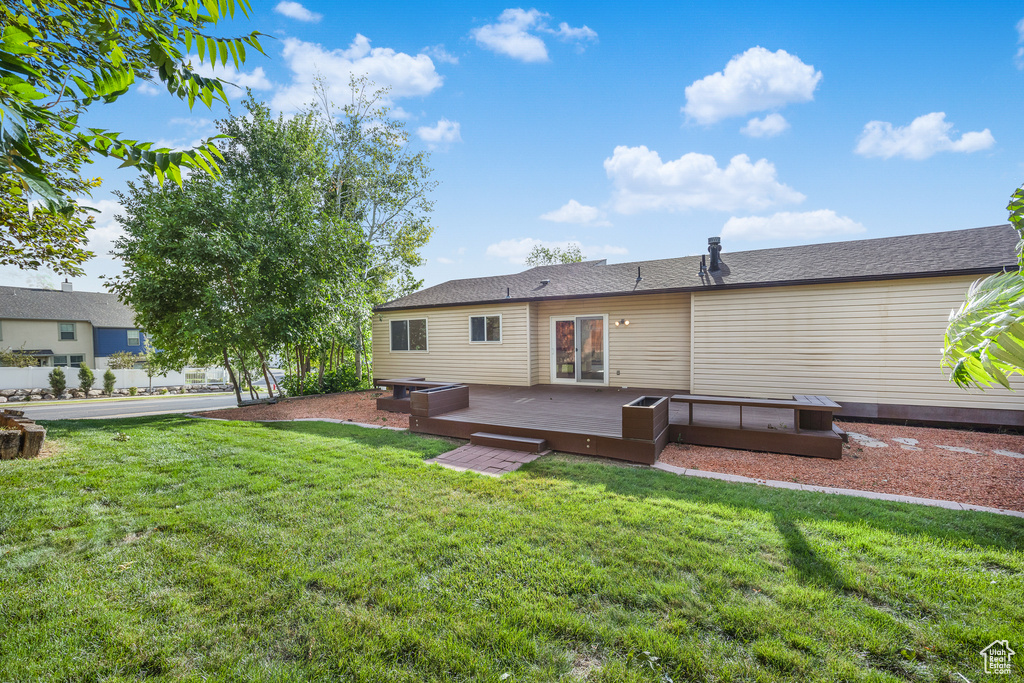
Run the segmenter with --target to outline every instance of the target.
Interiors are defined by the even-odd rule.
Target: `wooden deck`
[[[689,405],[668,403],[668,428],[646,439],[623,438],[623,406],[642,396],[669,397],[677,393],[669,390],[547,385],[516,387],[469,385],[469,407],[429,417],[410,415],[410,431],[468,439],[477,431],[508,436],[546,439],[550,448],[566,452],[596,455],[649,464],[653,464],[668,441],[673,441],[821,457],[840,457],[842,440],[834,431],[797,429],[793,409],[744,407],[742,430],[739,425],[739,409],[735,406],[693,405],[693,418],[690,422]]]

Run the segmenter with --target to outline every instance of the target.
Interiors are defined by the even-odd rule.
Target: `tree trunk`
[[[257,353],[261,361],[261,368],[267,385],[268,399],[274,398],[274,393],[272,389],[272,384],[266,360],[262,350],[257,347],[256,348]]]
[[[237,405],[241,405],[242,401],[240,392],[240,388],[234,372],[230,363],[228,353],[225,346],[222,350],[224,363],[230,378],[235,392]]]
[[[363,324],[360,316],[356,322],[356,328],[357,344],[355,350],[355,368],[360,387],[363,383],[363,351],[364,345]]]

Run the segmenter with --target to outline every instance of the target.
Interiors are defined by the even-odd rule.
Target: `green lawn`
[[[58,452],[45,460],[0,462],[0,680],[211,680],[499,681],[614,681],[910,680],[985,681],[978,651],[997,638],[1024,653],[1024,524],[1021,519],[701,480],[576,458],[549,455],[500,480],[423,465],[422,460],[454,447],[450,442],[385,431],[322,423],[259,424],[206,422],[172,416],[131,420],[56,422],[47,425]]]

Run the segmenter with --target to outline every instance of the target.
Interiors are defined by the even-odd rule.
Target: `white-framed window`
[[[469,321],[471,343],[500,343],[502,339],[502,333],[501,329],[502,321],[501,314],[492,315],[470,316]]]
[[[413,351],[424,352],[428,351],[427,332],[427,322],[426,318],[414,319],[390,320],[390,345],[391,351]]]
[[[59,341],[76,341],[76,327],[75,323],[58,323],[59,331]]]
[[[80,368],[84,361],[84,355],[77,354],[75,355],[53,355],[53,367],[65,367]]]
[[[141,336],[139,330],[135,329],[136,330],[127,330],[127,346],[141,346]]]

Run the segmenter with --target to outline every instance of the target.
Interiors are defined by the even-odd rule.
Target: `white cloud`
[[[448,52],[443,44],[425,47],[421,52],[430,56],[435,60],[442,63],[446,63],[456,65],[459,63],[459,58]]]
[[[625,255],[629,251],[624,247],[610,245],[598,246],[586,246],[575,240],[563,241],[550,241],[531,238],[524,238],[517,240],[513,239],[505,240],[489,245],[485,252],[488,257],[503,259],[513,264],[522,265],[535,246],[564,249],[571,245],[579,246],[581,251],[588,260],[613,256]]]
[[[229,97],[244,95],[245,88],[250,88],[257,91],[273,89],[273,85],[266,75],[263,67],[257,67],[248,72],[236,70],[232,63],[226,65],[209,61],[209,54],[206,61],[201,61],[198,55],[190,55],[189,59],[195,72],[204,77],[210,78],[215,77],[226,82],[224,86],[225,94]]]
[[[417,135],[433,149],[438,148],[446,148],[451,144],[457,142],[462,142],[460,131],[460,123],[451,121],[445,118],[441,118],[435,126],[422,126],[417,129]]]
[[[214,129],[214,121],[208,118],[200,117],[195,117],[183,118],[182,117],[169,119],[169,124],[191,128],[198,131],[208,131]]]
[[[611,226],[610,222],[605,219],[604,212],[595,207],[580,204],[575,199],[570,199],[567,203],[558,209],[542,214],[540,219],[555,222],[594,226]]]
[[[872,121],[866,124],[855,149],[856,153],[863,156],[889,158],[896,156],[917,160],[926,159],[939,152],[944,151],[970,153],[990,148],[996,143],[989,129],[981,131],[964,133],[959,140],[954,140],[949,136],[953,129],[953,124],[945,120],[945,112],[934,112],[916,118],[908,126],[894,127],[890,122]]]
[[[142,81],[137,89],[139,93],[149,96],[158,96],[164,91],[155,84],[148,81]]]
[[[546,43],[538,34],[543,33],[552,35],[566,42],[576,41],[578,45],[584,41],[597,39],[597,33],[585,25],[580,27],[572,27],[566,22],[561,22],[557,29],[549,28],[545,20],[551,16],[535,9],[508,8],[502,12],[496,23],[488,24],[471,30],[470,34],[482,48],[526,62],[548,62],[548,53]]]
[[[773,137],[782,133],[790,128],[788,121],[781,115],[777,113],[773,113],[761,118],[753,118],[749,120],[746,126],[741,129],[741,133],[750,137],[763,138]]]
[[[484,25],[471,31],[472,36],[480,46],[495,52],[526,62],[542,62],[548,60],[547,48],[543,40],[529,31],[537,26],[547,15],[535,9],[527,11],[517,8],[511,8],[503,11],[497,23]]]
[[[124,234],[121,226],[115,218],[116,214],[123,212],[123,208],[117,201],[109,199],[94,200],[88,197],[83,197],[75,200],[81,205],[93,208],[98,212],[89,212],[88,216],[94,221],[93,226],[87,233],[88,243],[87,248],[93,251],[99,256],[107,256],[113,247],[113,243]]]
[[[781,49],[773,53],[766,49],[758,46],[732,58],[722,72],[717,72],[695,82],[685,89],[686,105],[681,109],[689,118],[701,124],[710,124],[726,118],[779,107],[790,103],[811,101],[815,90],[822,79],[822,73]]]
[[[448,265],[449,264],[453,264],[457,262],[455,260],[445,257],[437,257],[435,260],[439,263]]]
[[[1024,69],[1024,47],[1019,47],[1015,55],[1015,63],[1018,69]],[[1016,27],[1018,34],[1018,44],[1024,43],[1024,17],[1017,23]]]
[[[292,83],[276,92],[271,106],[283,111],[294,111],[314,100],[314,80],[318,74],[324,77],[328,90],[328,96],[336,102],[343,103],[350,99],[349,75],[366,76],[377,85],[390,87],[390,100],[426,95],[441,87],[443,79],[436,71],[433,61],[427,54],[410,55],[387,48],[371,48],[369,39],[358,33],[348,49],[325,49],[321,45],[292,38],[285,38],[282,54],[292,72]]]
[[[596,40],[598,36],[596,32],[585,25],[578,27],[570,27],[567,22],[561,22],[557,30],[549,31],[561,39],[567,41],[578,40],[576,41],[589,40]]]
[[[644,146],[634,147],[618,146],[603,165],[614,186],[613,205],[616,211],[627,214],[651,210],[676,211],[690,209],[729,211],[740,209],[761,210],[780,204],[793,204],[803,202],[805,196],[777,180],[775,166],[764,158],[752,164],[747,154],[734,156],[725,168],[720,168],[713,156],[690,152],[675,160],[663,162],[658,153]]]
[[[721,232],[722,237],[753,241],[760,240],[813,239],[837,235],[862,233],[866,230],[863,225],[847,217],[837,215],[833,210],[817,210],[805,212],[780,212],[770,216],[731,217],[725,224]]]
[[[274,11],[280,14],[293,19],[304,22],[317,23],[323,18],[322,14],[311,11],[298,2],[290,0],[283,0],[275,6]]]

